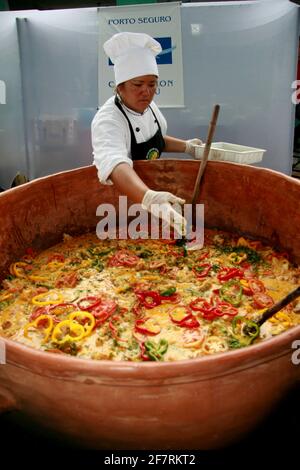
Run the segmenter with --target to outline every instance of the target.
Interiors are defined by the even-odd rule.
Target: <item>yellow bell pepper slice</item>
[[[53,328],[53,320],[51,316],[44,314],[38,317],[32,322],[28,324],[24,327],[24,336],[28,338],[28,331],[31,327],[37,330],[41,330],[44,334],[43,343],[47,342],[50,336],[51,332]],[[46,326],[45,326],[40,322],[45,322],[46,320]]]
[[[14,295],[11,293],[5,293],[1,295],[0,296],[0,302],[1,302],[8,299],[12,297]]]
[[[49,280],[49,278],[45,276],[32,275],[28,275],[28,279],[35,282],[35,281],[39,282],[37,281],[44,282],[48,282]]]
[[[183,320],[188,314],[186,308],[183,306],[177,306],[173,308],[170,311],[171,318],[175,321],[179,322]]]
[[[232,252],[228,257],[229,261],[230,261],[236,264],[240,264],[242,262],[247,259],[247,254],[245,253],[241,254],[235,253],[237,252]]]
[[[62,295],[58,294],[56,294],[56,298],[54,299],[47,299],[47,297],[49,294],[49,292],[44,292],[42,293],[37,295],[32,298],[31,300],[34,305],[43,306],[50,305],[54,305],[60,303],[62,303],[64,299],[63,299]],[[46,300],[41,300],[41,299],[45,299]]]
[[[87,312],[80,311],[76,311],[69,314],[68,318],[70,321],[74,321],[81,325],[84,328],[85,332],[84,337],[88,336],[92,331],[95,325],[95,319],[93,315],[91,313]]]
[[[14,263],[11,263],[9,267],[9,273],[14,276],[15,275],[14,270]]]
[[[291,319],[287,312],[282,311],[280,312],[279,312],[269,319],[270,322],[275,323],[281,323],[286,326],[290,325]]]
[[[85,334],[85,330],[82,325],[71,320],[64,320],[56,325],[53,331],[52,336],[52,341],[58,344],[62,344],[69,341],[71,342],[78,341],[84,338]]]
[[[16,262],[12,264],[11,263],[9,270],[12,275],[14,275],[19,278],[25,278],[26,276],[22,268],[28,265],[24,262]]]
[[[52,261],[47,264],[47,269],[48,267],[51,271],[52,269],[55,270],[61,268],[65,263],[58,261]]]

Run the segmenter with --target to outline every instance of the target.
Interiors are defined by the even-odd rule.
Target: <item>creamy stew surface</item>
[[[175,361],[219,353],[245,347],[268,339],[300,323],[300,305],[296,300],[258,328],[256,321],[265,310],[299,285],[300,269],[290,262],[286,253],[277,251],[259,242],[216,230],[206,230],[204,247],[199,250],[189,251],[170,240],[99,240],[94,233],[75,237],[64,235],[63,242],[39,253],[30,248],[22,258],[11,264],[9,276],[3,281],[0,291],[0,335],[37,349],[50,352],[97,360],[132,361]]]

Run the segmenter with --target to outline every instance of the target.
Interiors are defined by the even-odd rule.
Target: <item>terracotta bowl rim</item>
[[[245,369],[272,359],[272,358],[288,354],[285,346],[290,343],[290,356],[294,350],[291,347],[292,342],[298,338],[300,339],[300,325],[297,325],[276,336],[253,345],[239,349],[192,359],[170,362],[140,362],[86,359],[38,350],[4,337],[0,337],[0,341],[2,340],[7,348],[7,362],[28,369],[35,369],[34,364],[37,363],[39,367],[46,372],[46,368],[50,366],[51,370],[56,371],[66,370],[70,372],[80,372],[87,374],[91,372],[96,373],[102,373],[108,372],[110,376],[115,375],[120,376],[120,372],[123,377],[131,376],[140,371],[146,371],[154,375],[159,374],[159,379],[162,375],[166,378],[175,376],[179,370],[183,373],[188,373],[194,371],[199,373],[201,369],[210,370],[209,374],[211,377],[223,374],[213,370],[214,364],[218,369],[221,365],[226,366],[226,373],[230,372],[232,362],[234,371],[238,365],[238,369]],[[14,353],[17,354],[17,360],[14,359]]]
[[[91,164],[90,165],[86,165],[76,168],[55,172],[55,173],[38,177],[19,186],[7,189],[0,194],[0,198],[5,197],[5,195],[16,191],[25,190],[29,186],[38,184],[44,180],[48,180],[55,177],[62,176],[67,174],[80,172],[83,170],[88,171],[94,168],[96,172],[95,165]],[[206,165],[211,166],[217,165],[224,166],[233,166],[243,168],[250,172],[256,172],[256,171],[269,173],[292,182],[300,187],[300,180],[289,175],[287,175],[279,171],[265,167],[259,167],[254,165],[225,161],[208,161]],[[133,166],[143,166],[151,164],[160,166],[169,163],[178,162],[182,163],[187,162],[187,164],[199,165],[200,160],[176,158],[162,158],[158,160],[144,161],[135,161]]]

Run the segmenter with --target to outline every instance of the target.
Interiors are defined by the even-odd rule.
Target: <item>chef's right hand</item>
[[[186,201],[176,196],[171,193],[162,191],[155,191],[148,189],[145,194],[142,201],[142,207],[157,217],[159,217],[165,222],[172,226],[179,236],[184,236],[186,233],[186,220],[178,211],[180,211],[180,205],[183,205]]]

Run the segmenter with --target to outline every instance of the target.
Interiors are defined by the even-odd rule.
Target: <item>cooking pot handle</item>
[[[0,387],[0,414],[5,412],[8,411],[16,410],[17,409],[17,405],[16,400],[12,394],[11,393],[11,392],[1,386]]]

